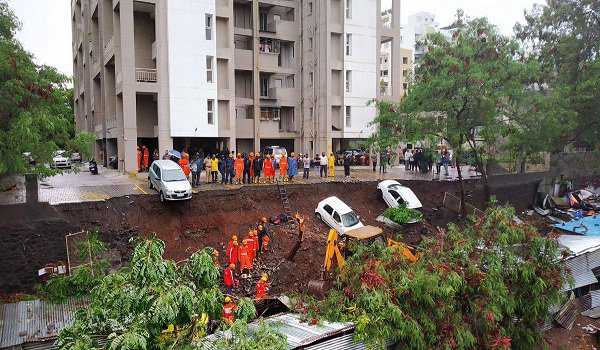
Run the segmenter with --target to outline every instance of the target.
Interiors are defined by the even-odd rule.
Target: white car
[[[188,200],[192,198],[192,187],[180,166],[176,163],[170,160],[155,160],[152,164],[149,170],[148,181],[148,185],[150,189],[155,189],[159,192],[160,202],[171,201]]]
[[[383,199],[390,208],[397,208],[401,205],[406,205],[407,208],[412,209],[417,209],[422,208],[422,204],[418,198],[410,188],[403,186],[398,182],[394,180],[386,180],[379,183],[377,187]]]
[[[333,229],[337,230],[340,235],[343,235],[352,230],[364,227],[364,226],[359,217],[352,209],[338,198],[334,196],[332,196],[321,201],[315,210],[315,215]]]
[[[66,151],[62,150],[58,150],[53,155],[51,167],[56,168],[71,168],[71,163],[70,159],[67,154]]]

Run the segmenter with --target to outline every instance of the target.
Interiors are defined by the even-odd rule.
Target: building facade
[[[356,146],[370,136],[376,111],[369,101],[382,97],[399,100],[403,93],[403,63],[400,42],[400,0],[394,0],[387,20],[383,20],[380,0],[72,0],[73,55],[76,127],[96,134],[96,158],[104,161],[115,156],[119,169],[128,172],[137,172],[137,146],[144,145],[161,153],[170,149],[209,153],[228,150],[241,152],[260,151],[271,145],[285,146],[289,151],[308,153],[328,152]],[[389,47],[389,88],[383,95],[380,88],[381,64],[381,47]]]
[[[439,25],[436,21],[434,13],[424,12],[418,12],[418,13],[408,16],[408,21],[406,25],[403,29],[403,34],[402,41],[404,47],[412,49],[414,53],[414,62],[418,64],[425,53],[426,48],[419,44],[429,33],[437,32]]]

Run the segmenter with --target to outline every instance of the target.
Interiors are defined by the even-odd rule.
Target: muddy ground
[[[245,236],[249,227],[263,217],[273,217],[283,212],[275,185],[228,190],[208,191],[194,196],[192,201],[162,205],[154,195],[125,196],[104,201],[51,206],[45,205],[25,205],[3,206],[0,224],[0,293],[32,292],[37,282],[37,270],[50,262],[67,261],[64,235],[82,230],[98,229],[102,238],[116,254],[127,260],[131,250],[130,237],[154,234],[167,243],[166,256],[179,262],[201,247],[212,246],[221,252],[221,263],[225,265],[224,248],[231,235]],[[357,183],[325,183],[314,185],[286,185],[293,210],[306,217],[306,232],[304,242],[294,261],[287,261],[283,258],[291,249],[296,239],[295,231],[285,227],[274,227],[273,252],[257,263],[262,270],[271,273],[272,293],[302,290],[309,280],[319,277],[326,241],[327,227],[314,219],[314,209],[319,201],[331,195],[336,195],[352,207],[366,224],[379,225],[374,219],[385,210],[385,204],[377,195],[375,182]],[[444,192],[458,193],[458,184],[448,182],[410,181],[404,183],[411,187],[423,203],[426,221],[434,226],[443,226],[457,219],[453,213],[441,207]],[[493,190],[501,202],[517,198],[513,203],[520,211],[530,205],[527,200],[533,198],[535,183],[515,183]],[[411,244],[419,243],[422,234],[429,234],[423,224],[405,227],[402,232],[405,241]],[[470,182],[466,184],[468,200],[477,207],[484,207],[482,191],[476,183]],[[251,290],[237,290],[241,295]],[[395,234],[387,229],[386,234]]]

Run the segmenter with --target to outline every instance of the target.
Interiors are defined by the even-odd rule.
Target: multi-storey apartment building
[[[105,160],[112,156],[117,157],[120,170],[136,172],[137,146],[146,145],[152,150],[185,149],[191,152],[202,150],[206,153],[219,150],[258,151],[269,145],[283,145],[290,151],[314,153],[334,151],[351,146],[370,136],[376,111],[368,102],[382,96],[379,87],[381,44],[390,45],[390,90],[386,92],[387,98],[400,99],[403,93],[402,64],[400,42],[400,0],[392,0],[391,20],[382,21],[381,0],[72,0],[73,56],[76,124],[78,129],[96,133],[96,158]]]

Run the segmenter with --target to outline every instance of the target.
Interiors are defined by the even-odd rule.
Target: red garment
[[[223,305],[223,319],[224,319],[229,323],[233,323],[235,316],[235,311],[237,310],[237,306],[235,303],[231,302]]]
[[[224,269],[224,282],[225,286],[229,288],[233,287],[234,281],[233,269],[229,267],[228,267]]]
[[[267,177],[274,177],[275,175],[273,164],[270,158],[266,158],[263,165],[264,171],[264,176]]]
[[[141,169],[142,161],[142,153],[140,149],[138,149],[137,152],[137,167],[139,171]]]
[[[256,299],[261,299],[265,298],[268,290],[268,282],[267,282],[260,280],[259,281],[256,286]]]
[[[256,253],[258,249],[258,243],[257,239],[253,237],[248,237],[250,238],[247,238],[248,245],[250,256],[253,262],[256,257]]]
[[[226,255],[229,264],[233,264],[237,265],[239,258],[239,247],[238,245],[234,245],[232,241],[230,241],[230,243],[227,248]]]
[[[143,150],[143,160],[144,168],[146,168],[147,169],[149,165],[149,152],[148,148],[144,147]]]
[[[189,162],[187,158],[182,158],[179,162],[179,164],[183,171],[186,177],[190,175],[191,170],[189,166]]]
[[[250,255],[251,254],[249,246],[241,246],[239,250],[239,254],[240,266],[241,269],[252,269],[253,265],[253,262]]]
[[[264,235],[266,236],[263,237],[262,246],[262,251],[267,251],[268,249],[269,242],[270,240],[269,236]]]

